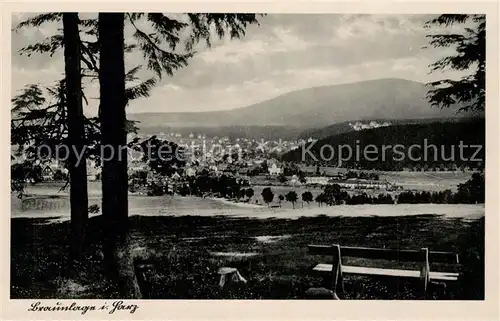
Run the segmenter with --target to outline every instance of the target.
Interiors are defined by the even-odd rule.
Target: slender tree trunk
[[[81,259],[88,216],[88,201],[87,180],[86,157],[78,158],[84,148],[85,138],[84,120],[81,89],[80,43],[79,32],[79,18],[77,13],[63,13],[63,34],[65,65],[65,85],[68,110],[68,143],[70,150],[70,165],[69,169],[70,185],[70,197],[72,240],[72,246],[71,257],[75,260]]]
[[[106,269],[112,281],[116,283],[122,298],[140,298],[140,293],[134,273],[133,260],[130,248],[130,240],[128,230],[128,184],[126,138],[125,86],[124,47],[124,13],[99,13],[100,68],[99,72],[100,90],[100,106],[99,113],[101,125],[101,140],[103,148],[102,173],[102,211],[105,223],[104,238],[104,257]]]
[[[100,114],[102,141],[104,154],[102,177],[102,184],[103,200],[102,207],[103,215],[117,224],[116,228],[120,230],[125,229],[128,216],[128,196],[127,191],[128,187],[127,162],[126,143],[126,134],[125,125],[126,121],[125,106],[125,84],[123,19],[125,15],[117,13],[99,13],[100,54]]]

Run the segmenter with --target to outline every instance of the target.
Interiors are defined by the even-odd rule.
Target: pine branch
[[[441,47],[455,47],[456,54],[444,57],[428,66],[432,72],[440,70],[457,70],[462,71],[471,70],[471,73],[460,80],[444,79],[427,84],[432,87],[428,92],[427,97],[432,107],[446,108],[458,105],[458,112],[484,112],[485,102],[485,53],[486,49],[485,40],[486,36],[485,31],[485,15],[442,15],[427,22],[425,26],[429,29],[433,25],[442,25],[449,26],[453,24],[460,24],[468,21],[472,21],[476,24],[474,28],[464,28],[464,34],[436,34],[426,35],[430,39],[430,45],[436,48]]]
[[[464,35],[456,34],[436,34],[434,35],[426,35],[426,37],[432,39],[429,43],[431,45],[436,48],[441,47],[448,47],[453,45],[456,46],[463,44],[466,39]]]
[[[83,54],[80,57],[82,62],[84,63],[88,70],[93,71],[97,71],[96,68],[95,64],[94,66]]]
[[[470,68],[473,64],[478,62],[467,59],[464,59],[464,55],[454,55],[456,56],[451,56],[445,57],[430,65],[431,71],[451,69],[456,70],[466,70]]]
[[[156,79],[152,78],[150,78],[138,85],[130,87],[125,90],[125,94],[127,103],[127,105],[130,100],[132,100],[143,97],[149,97],[151,89],[156,85]]]
[[[32,18],[26,20],[18,24],[13,30],[13,31],[17,31],[22,28],[27,27],[39,27],[43,24],[53,22],[61,21],[62,17],[62,13],[43,13],[45,14],[40,14]]]
[[[156,34],[147,34],[137,27],[131,14],[127,14],[128,18],[135,30],[134,37],[139,42],[139,48],[142,50],[144,58],[148,61],[147,67],[154,72],[160,80],[163,72],[171,76],[175,70],[187,66],[187,61],[192,55],[191,53],[187,54],[175,54],[167,51],[159,47],[160,40]]]
[[[38,85],[26,85],[22,93],[12,98],[13,107],[11,110],[12,113],[16,113],[26,108],[31,105],[39,105],[44,104],[46,100],[41,89],[40,89]]]
[[[185,46],[187,51],[191,51],[196,43],[200,42],[200,40],[205,39],[206,47],[211,48],[210,30],[209,27],[204,19],[203,20],[204,16],[200,14],[191,14],[187,13],[192,28],[192,32],[189,38],[186,42]]]
[[[125,77],[125,81],[134,81],[138,79],[138,77],[136,77],[137,72],[141,69],[141,67],[143,66],[139,65],[135,67],[134,67],[126,73]]]
[[[48,37],[40,43],[38,43],[24,47],[19,50],[20,55],[26,54],[29,58],[34,52],[44,53],[48,53],[51,58],[59,48],[60,49],[63,45],[63,35],[59,34],[52,36]]]
[[[427,21],[424,26],[426,27],[430,27],[432,25],[442,25],[449,26],[456,23],[465,23],[468,19],[472,18],[468,15],[466,14],[443,14],[445,15],[441,15],[434,19]]]
[[[169,18],[163,14],[159,13],[148,13],[147,16],[147,20],[151,23],[153,27],[164,39],[168,43],[171,50],[175,50],[177,44],[181,41],[177,33],[188,26],[187,23],[180,22]]]

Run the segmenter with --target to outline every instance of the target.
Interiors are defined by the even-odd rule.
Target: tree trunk
[[[99,13],[99,27],[100,61],[99,79],[100,83],[100,103],[99,114],[101,125],[101,142],[103,147],[102,172],[102,210],[104,221],[104,254],[105,266],[111,280],[119,288],[121,298],[140,298],[140,293],[134,272],[133,261],[130,245],[130,236],[128,232],[128,186],[126,141],[125,84],[124,49],[124,13]]]
[[[77,260],[81,259],[88,216],[88,201],[87,180],[86,157],[78,158],[84,148],[85,140],[84,117],[83,112],[81,86],[80,46],[79,29],[79,18],[77,13],[63,13],[63,33],[65,68],[65,86],[68,111],[68,146],[70,149],[69,161],[70,193],[70,200],[71,222],[72,233],[71,256],[73,260]]]

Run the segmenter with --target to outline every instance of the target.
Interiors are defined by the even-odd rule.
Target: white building
[[[289,184],[293,186],[297,186],[301,185],[300,179],[299,179],[297,175],[293,175],[289,181]]]
[[[354,179],[348,179],[344,181],[336,183],[342,187],[344,188],[355,189],[390,189],[391,185],[389,182],[385,181],[379,181],[365,180],[353,178]]]
[[[185,171],[185,175],[188,177],[194,177],[196,174],[196,170],[194,168],[190,167],[188,167]]]
[[[325,185],[329,184],[329,182],[330,178],[326,177],[318,176],[314,176],[310,177],[306,177],[306,184],[317,185]]]
[[[101,166],[98,166],[96,162],[95,161],[87,160],[87,179],[90,181],[95,181],[101,173]]]
[[[268,169],[268,171],[271,176],[275,176],[279,175],[283,172],[282,168],[278,167],[274,162]]]
[[[54,170],[50,167],[52,166],[47,165],[46,166],[42,168],[42,177],[44,181],[46,181],[53,180],[54,176]]]

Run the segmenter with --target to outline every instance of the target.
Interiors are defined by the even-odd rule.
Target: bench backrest
[[[343,289],[342,257],[354,257],[370,259],[376,259],[393,260],[403,262],[419,262],[421,266],[420,269],[420,276],[424,297],[427,292],[427,288],[430,281],[430,261],[444,263],[459,264],[458,255],[450,252],[432,252],[425,248],[418,250],[401,250],[373,248],[357,247],[341,246],[337,244],[331,246],[317,245],[308,245],[311,254],[326,255],[330,255],[333,260],[331,273],[332,289],[335,293],[339,282]]]
[[[340,246],[340,252],[342,257],[351,257],[371,259],[375,259],[392,260],[404,262],[421,262],[427,259],[421,250],[402,250],[390,249],[372,248],[360,247]],[[459,264],[459,259],[458,254],[450,252],[428,251],[428,261],[438,263]],[[311,254],[324,255],[334,255],[337,250],[336,245],[327,246],[323,245],[309,245],[308,247]]]

